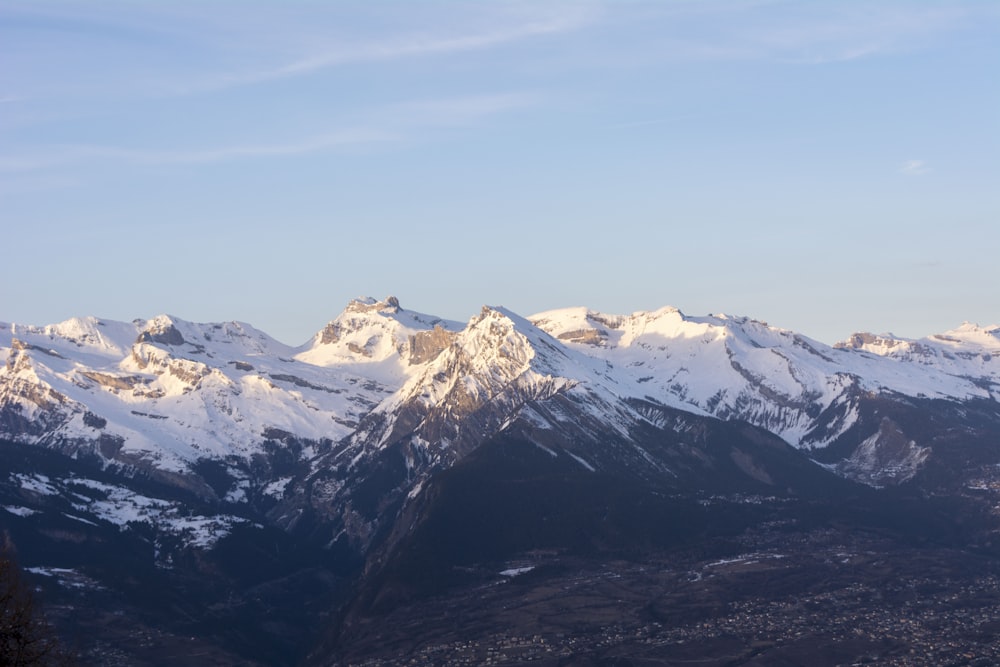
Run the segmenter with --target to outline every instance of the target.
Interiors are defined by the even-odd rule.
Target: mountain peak
[[[473,318],[470,324],[474,324],[486,319],[501,320],[509,320],[514,326],[527,327],[534,327],[528,320],[514,312],[502,306],[497,306],[483,305],[479,314]]]
[[[183,345],[186,341],[175,323],[175,319],[168,315],[159,315],[147,321],[143,326],[136,340],[137,343],[148,342],[153,342],[167,345],[176,346]]]
[[[960,343],[996,348],[1000,343],[1000,325],[981,326],[977,323],[965,321],[959,327],[930,337],[935,340],[954,343]]]
[[[402,310],[398,299],[394,296],[389,295],[383,300],[379,301],[371,297],[358,297],[350,301],[346,307],[345,312],[356,313],[363,313],[378,312],[386,314],[394,314]]]
[[[434,356],[448,340],[446,333],[462,330],[460,324],[437,317],[403,309],[395,296],[388,296],[381,301],[367,296],[353,299],[341,314],[332,320],[294,355],[297,360],[320,366],[363,363],[369,365],[374,362],[387,362],[394,369],[388,374],[397,378],[406,374],[405,367],[408,363],[422,362]]]
[[[916,340],[896,336],[891,333],[877,334],[866,332],[859,332],[851,335],[847,340],[836,343],[833,347],[860,350],[885,356],[901,354],[941,355],[945,350],[949,353],[974,354],[986,353],[993,354],[1000,350],[1000,326],[984,327],[967,321],[955,329]]]
[[[840,349],[853,349],[869,351],[874,351],[875,349],[888,350],[904,342],[894,336],[890,333],[878,335],[868,332],[856,332],[850,336],[847,340],[835,343],[834,347]]]

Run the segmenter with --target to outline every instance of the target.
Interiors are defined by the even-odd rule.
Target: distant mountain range
[[[290,348],[244,322],[197,324],[166,316],[124,323],[85,317],[43,327],[0,323],[0,429],[6,469],[0,471],[0,516],[34,566],[69,588],[76,576],[81,589],[141,597],[142,586],[186,572],[196,579],[217,568],[242,597],[264,582],[319,581],[331,609],[355,596],[345,624],[405,593],[385,579],[421,541],[421,529],[436,526],[451,488],[468,473],[483,489],[534,472],[582,492],[621,494],[623,486],[676,497],[807,498],[829,502],[897,488],[926,496],[973,497],[988,512],[1000,487],[1000,328],[971,325],[916,341],[861,332],[832,347],[746,317],[688,316],[673,308],[615,316],[573,307],[524,317],[500,307],[486,307],[464,324],[410,311],[391,298],[356,300],[304,345]],[[473,560],[536,549],[547,540],[511,535],[545,528],[520,526],[497,543],[482,537],[467,557]],[[271,654],[305,658],[303,643],[290,652],[284,643],[327,632],[316,619],[250,652],[264,664]],[[123,592],[101,577],[112,544],[136,562],[135,587]],[[553,486],[527,484],[521,497],[496,486],[494,496],[516,506],[520,497],[545,506]],[[256,574],[241,574],[238,554],[272,550],[297,554],[290,561],[269,556]],[[598,509],[577,495],[573,505],[552,510],[561,516]],[[72,545],[88,545],[77,561],[62,555]],[[223,591],[200,591],[219,607]],[[230,640],[202,637],[215,651]],[[620,506],[648,501],[629,495]],[[510,513],[529,522],[524,506]],[[461,504],[477,504],[463,491]]]

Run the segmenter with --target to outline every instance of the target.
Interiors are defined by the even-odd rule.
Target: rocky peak
[[[11,348],[12,352],[8,357],[5,367],[8,373],[14,374],[31,369],[31,362],[26,352],[31,346],[20,339],[13,338],[11,342]]]
[[[318,345],[330,345],[340,342],[343,337],[374,327],[384,328],[386,316],[390,317],[397,314],[401,309],[397,298],[391,296],[382,301],[377,301],[371,298],[358,298],[351,301],[340,315],[328,323],[318,335]],[[358,341],[351,341],[352,349],[358,347]]]
[[[305,346],[294,357],[299,360],[322,366],[360,363],[387,362],[394,367],[393,375],[406,375],[405,367],[424,363],[432,359],[451,342],[451,338],[461,326],[432,316],[402,309],[396,297],[390,296],[381,301],[369,298],[352,300],[342,313],[332,320]]]
[[[530,319],[533,324],[561,341],[597,346],[607,345],[609,337],[609,329],[614,329],[621,325],[621,318],[617,316],[608,316],[582,308],[568,308],[563,310],[551,311],[533,316]]]
[[[526,369],[535,355],[535,347],[531,339],[547,335],[523,318],[501,307],[484,306],[479,315],[473,318],[466,329],[461,333],[456,341],[468,363],[474,368],[495,368],[495,373],[512,377]]]
[[[886,349],[891,349],[901,342],[890,336],[880,336],[867,332],[859,332],[853,334],[845,341],[835,343],[834,347],[840,349],[865,349],[874,346]]]
[[[177,346],[182,345],[186,342],[183,336],[169,316],[159,316],[146,323],[144,328],[137,337],[136,343],[157,343],[165,345]]]
[[[359,432],[363,438],[385,444],[397,441],[412,434],[427,442],[445,443],[465,452],[499,429],[528,401],[546,398],[575,383],[561,373],[565,354],[558,342],[523,318],[503,308],[484,306],[461,332],[427,332],[429,342],[436,335],[438,344],[450,341],[389,400],[375,410]]]
[[[402,310],[396,297],[390,296],[382,301],[377,301],[369,297],[357,298],[351,301],[340,315],[326,325],[319,335],[319,343],[325,345],[336,343],[345,335],[362,329],[371,327],[373,323],[395,315]]]
[[[394,314],[402,310],[398,299],[394,296],[387,296],[383,301],[377,301],[370,297],[361,297],[353,299],[346,308],[344,312],[361,313],[380,312],[386,314]]]

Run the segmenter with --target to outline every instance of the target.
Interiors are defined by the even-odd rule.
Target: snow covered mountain
[[[307,514],[332,520],[330,539],[346,533],[363,548],[388,508],[407,502],[434,471],[447,468],[499,433],[515,434],[588,470],[607,469],[672,479],[697,467],[697,446],[665,435],[704,430],[708,419],[749,425],[778,437],[841,476],[874,485],[898,484],[914,478],[934,456],[944,460],[952,450],[942,443],[955,428],[974,428],[961,417],[973,410],[980,439],[1000,423],[1000,328],[970,325],[919,342],[861,333],[834,347],[751,319],[721,315],[689,318],[674,307],[622,316],[569,307],[524,318],[503,308],[485,307],[465,325],[406,310],[391,296],[384,300],[357,299],[302,347],[288,347],[243,322],[196,324],[166,315],[127,323],[84,318],[42,327],[0,323],[0,438],[96,461],[101,467],[179,485],[207,500],[271,505],[271,521],[290,530]],[[964,461],[972,478],[1000,459],[993,446]],[[761,480],[770,475],[745,459],[744,472]],[[941,416],[933,427],[921,421],[931,406]],[[709,475],[716,463],[702,463]]]
[[[486,308],[466,326],[403,310],[392,296],[384,301],[357,299],[306,344],[291,349],[245,323],[195,324],[168,316],[125,323],[83,318],[43,327],[0,324],[0,434],[11,439],[73,450],[87,447],[107,459],[179,473],[201,458],[251,457],[270,434],[290,434],[304,441],[349,441],[375,448],[408,429],[438,448],[460,439],[468,449],[514,416],[525,401],[584,389],[596,401],[638,399],[724,419],[741,419],[770,430],[797,447],[824,448],[857,420],[855,394],[890,394],[929,399],[997,401],[1000,396],[1000,327],[983,328],[970,324],[920,342],[861,333],[832,348],[805,337],[749,319],[721,316],[689,317],[672,308],[617,317],[577,308],[540,313],[526,320],[506,310]],[[475,426],[461,422],[485,405],[505,404],[504,420]]]
[[[844,400],[850,389],[870,393],[890,393],[913,397],[963,400],[1000,398],[1000,328],[980,329],[969,326],[921,342],[879,338],[864,334],[852,336],[851,343],[830,347],[800,335],[749,319],[720,316],[688,317],[673,307],[621,317],[579,309],[551,311],[530,318],[535,324],[572,348],[606,362],[621,395],[651,399],[682,409],[703,411],[724,419],[743,419],[777,433],[796,447],[824,447],[851,426],[857,416],[851,409],[843,409],[834,429],[816,418]]]
[[[156,471],[185,472],[196,460],[235,457],[246,460],[261,452],[263,440],[286,433],[310,441],[339,439],[350,435],[358,420],[403,383],[431,340],[457,325],[401,310],[393,299],[382,302],[358,299],[303,347],[291,348],[244,323],[194,324],[167,315],[126,323],[83,318],[43,327],[0,324],[0,434],[12,440],[95,454],[110,462],[123,463]]]
[[[410,311],[391,298],[355,300],[301,347],[286,346],[244,322],[196,324],[167,315],[126,323],[82,317],[46,327],[0,323],[0,524],[29,555],[29,564],[67,591],[87,591],[78,608],[104,609],[106,600],[148,600],[147,613],[183,607],[178,633],[192,636],[187,617],[248,628],[247,633],[223,642],[240,656],[274,650],[264,663],[285,664],[321,632],[328,607],[303,607],[298,590],[316,604],[337,606],[359,585],[356,611],[363,616],[422,577],[421,562],[448,579],[459,552],[443,557],[452,543],[475,559],[502,558],[541,546],[590,549],[594,540],[660,540],[661,525],[643,525],[648,508],[670,527],[674,501],[693,508],[716,507],[721,522],[746,503],[826,503],[879,489],[969,501],[992,541],[995,512],[1000,512],[1000,328],[971,325],[918,341],[860,333],[833,347],[752,319],[719,315],[692,318],[673,308],[617,316],[574,307],[523,317],[502,307],[485,307],[464,324]],[[290,624],[263,634],[255,620],[280,607]],[[448,531],[452,518],[475,536],[466,543]],[[499,525],[479,526],[479,512]]]

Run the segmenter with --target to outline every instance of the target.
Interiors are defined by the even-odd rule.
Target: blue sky
[[[302,343],[356,295],[398,295],[404,307],[465,321],[484,304],[503,305],[524,315],[574,304],[616,314],[673,305],[692,315],[723,312],[754,317],[831,343],[861,329],[919,338],[964,322],[1000,323],[1000,4],[993,2],[693,2],[137,2],[0,2],[0,201],[4,276],[0,284],[0,320],[44,325],[82,314],[124,320],[166,312],[193,321],[245,320],[290,344]]]

